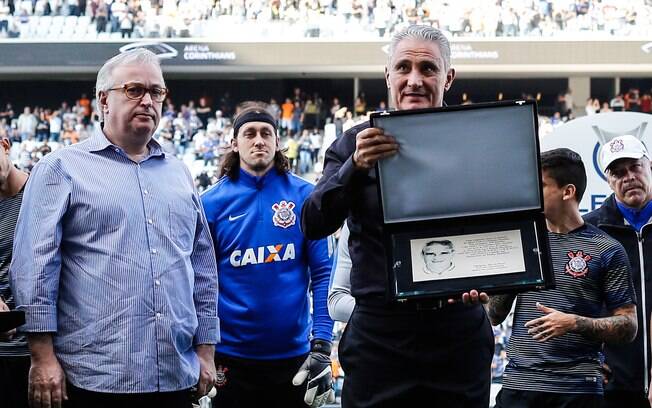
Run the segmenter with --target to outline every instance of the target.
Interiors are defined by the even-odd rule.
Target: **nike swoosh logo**
[[[234,221],[240,218],[245,216],[247,214],[245,213],[235,216],[233,216],[229,215],[229,221]]]

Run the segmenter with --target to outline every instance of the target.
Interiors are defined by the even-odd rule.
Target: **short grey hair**
[[[96,107],[100,122],[103,122],[103,113],[100,104],[100,92],[106,91],[114,86],[112,73],[116,67],[126,65],[144,65],[149,64],[154,65],[160,68],[160,60],[154,53],[144,48],[136,48],[117,55],[106,61],[99,71],[97,77],[95,88]]]
[[[428,41],[437,44],[439,48],[445,64],[445,69],[448,70],[451,66],[451,52],[449,40],[447,38],[440,30],[427,25],[411,25],[397,32],[393,36],[389,47],[388,56],[388,61],[391,61],[398,44],[405,39],[412,39]]]

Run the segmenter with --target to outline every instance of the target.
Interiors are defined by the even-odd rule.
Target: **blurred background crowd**
[[[358,38],[389,38],[392,32],[408,24],[422,23],[431,24],[454,36],[493,37],[538,36],[542,37],[575,36],[634,36],[649,37],[652,30],[652,0],[377,0],[0,0],[0,35],[12,38],[50,38],[73,37],[78,39],[113,38],[227,37],[237,33],[237,38],[296,38],[300,37],[345,38],[353,34]]]

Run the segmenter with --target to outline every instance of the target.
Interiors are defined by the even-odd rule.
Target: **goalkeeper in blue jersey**
[[[218,311],[221,327],[221,343],[216,347],[217,393],[213,403],[220,408],[254,406],[293,407],[318,406],[334,401],[332,386],[330,353],[333,321],[328,316],[327,299],[331,265],[332,246],[328,239],[310,240],[305,238],[300,228],[300,216],[303,202],[314,186],[290,172],[287,159],[280,150],[276,121],[263,104],[247,103],[235,118],[232,151],[227,154],[222,164],[220,180],[203,194],[202,198],[215,246],[220,281]]]

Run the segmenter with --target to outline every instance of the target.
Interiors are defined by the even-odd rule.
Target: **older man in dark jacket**
[[[652,276],[652,228],[649,224],[652,216],[652,172],[649,153],[641,141],[633,136],[626,135],[615,138],[603,146],[601,154],[602,168],[613,193],[600,208],[584,216],[586,222],[596,225],[621,243],[627,252],[632,268],[632,276],[638,301],[637,309],[639,330],[634,343],[625,345],[609,345],[605,346],[606,362],[613,372],[613,377],[606,388],[603,407],[650,407],[649,397],[650,381],[650,333],[649,326],[651,311],[650,302],[652,295],[652,285],[649,281]]]

